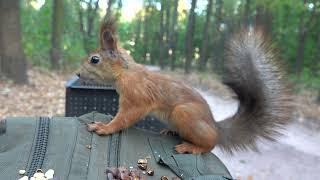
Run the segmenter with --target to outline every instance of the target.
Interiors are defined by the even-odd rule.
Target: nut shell
[[[147,173],[149,176],[153,176],[154,174],[154,170],[153,169],[149,169],[148,168]]]
[[[112,173],[108,173],[107,176],[107,180],[114,180],[114,177]]]
[[[107,174],[111,173],[114,177],[118,177],[120,173],[119,172],[118,168],[113,167],[108,167],[106,170],[106,172]]]
[[[162,175],[161,180],[169,180],[167,176],[163,176]]]
[[[139,159],[137,163],[140,164],[147,164],[147,162],[148,164],[147,159]]]
[[[142,170],[146,170],[147,168],[147,164],[138,164],[137,166]]]

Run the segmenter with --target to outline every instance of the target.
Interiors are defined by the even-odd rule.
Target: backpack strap
[[[159,138],[150,138],[148,139],[154,158],[158,164],[166,166],[170,168],[176,175],[182,179],[195,180],[230,180],[231,178],[221,175],[215,174],[206,166],[206,162],[203,155],[184,154],[178,154],[173,150],[172,145],[166,143]]]

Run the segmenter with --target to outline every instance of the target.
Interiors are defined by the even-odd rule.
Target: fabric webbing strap
[[[231,179],[220,175],[213,174],[207,167],[203,158],[202,155],[182,154],[178,154],[174,152],[173,148],[167,145],[158,138],[149,138],[148,140],[155,160],[161,165],[168,166],[176,175],[182,179],[193,180],[227,180]]]

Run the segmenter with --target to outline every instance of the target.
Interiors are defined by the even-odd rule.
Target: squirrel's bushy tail
[[[231,88],[237,94],[239,101],[239,108],[236,114],[232,117],[218,123],[219,133],[219,143],[220,147],[230,153],[237,150],[256,149],[256,140],[261,139],[274,140],[275,136],[280,134],[279,129],[290,120],[291,100],[289,90],[286,84],[283,80],[283,75],[276,61],[273,47],[264,37],[261,32],[252,30],[253,31],[244,31],[231,39],[228,45],[226,63],[226,76],[224,80],[225,84]]]

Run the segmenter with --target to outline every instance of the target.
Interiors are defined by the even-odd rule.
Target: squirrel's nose
[[[80,73],[76,73],[77,76],[80,77]]]

